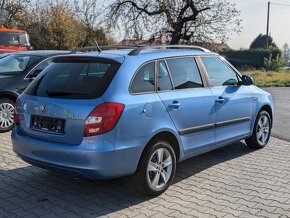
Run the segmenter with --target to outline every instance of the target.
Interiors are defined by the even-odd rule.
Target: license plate
[[[65,120],[61,119],[48,117],[35,115],[32,115],[31,118],[31,128],[34,129],[39,130],[56,133],[60,134],[64,134],[64,132]]]

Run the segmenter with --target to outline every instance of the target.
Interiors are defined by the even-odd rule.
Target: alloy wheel
[[[257,124],[257,131],[256,135],[257,133],[257,138],[259,142],[263,144],[264,143],[268,140],[270,131],[270,122],[267,116],[263,115],[259,118],[259,120]]]
[[[171,176],[173,171],[172,168],[172,157],[169,151],[165,148],[158,148],[152,155],[149,161],[147,168],[147,178],[152,189],[160,189],[164,187],[168,182]]]
[[[9,128],[13,125],[14,111],[14,105],[13,105],[9,103],[1,103],[0,106],[0,128],[3,129]]]

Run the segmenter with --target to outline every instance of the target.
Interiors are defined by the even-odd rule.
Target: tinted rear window
[[[38,96],[43,97],[60,98],[69,99],[93,99],[102,96],[107,89],[109,85],[114,77],[120,66],[119,63],[103,60],[76,60],[58,59],[46,68],[43,74],[42,74],[29,86],[25,92],[26,94]]]

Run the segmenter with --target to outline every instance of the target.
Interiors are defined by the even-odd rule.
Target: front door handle
[[[181,105],[179,101],[173,101],[170,105],[169,103],[169,108],[176,109],[178,109],[180,106]]]
[[[225,100],[224,98],[220,96],[220,98],[219,96],[217,100],[216,98],[216,102],[220,104],[223,104]]]

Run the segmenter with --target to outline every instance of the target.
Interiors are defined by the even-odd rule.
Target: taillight
[[[13,117],[14,123],[15,125],[19,125],[19,117],[17,112],[15,108],[14,113],[14,119]]]
[[[114,103],[103,103],[95,108],[90,114],[87,118],[85,122],[84,135],[85,137],[98,135],[103,134],[110,131],[114,128],[118,121],[122,113],[124,108],[124,104]]]

